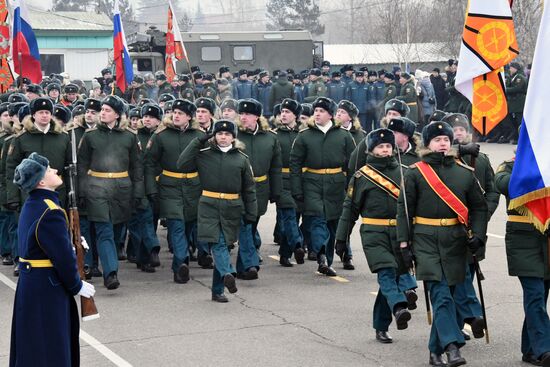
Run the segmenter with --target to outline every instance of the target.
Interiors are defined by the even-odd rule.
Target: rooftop
[[[329,61],[334,65],[342,65],[349,64],[354,65],[367,64],[371,65],[376,64],[386,64],[407,62],[412,63],[435,62],[445,62],[451,57],[444,52],[445,47],[445,43],[414,43],[410,44],[324,44],[324,59]]]
[[[66,11],[50,12],[52,11],[29,10],[33,30],[55,30],[78,31],[92,31],[113,32],[113,22],[105,13],[86,12]]]

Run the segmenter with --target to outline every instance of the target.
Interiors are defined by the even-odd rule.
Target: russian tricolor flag
[[[115,0],[114,3],[113,19],[114,27],[114,57],[116,68],[116,85],[120,88],[122,92],[125,92],[126,88],[133,80],[133,72],[132,63],[129,54],[120,14],[119,7],[119,1]]]
[[[550,138],[550,129],[548,125],[548,102],[546,98],[550,93],[550,70],[548,66],[550,62],[550,14],[549,7],[545,6],[543,12],[538,35],[524,110],[523,121],[521,126],[515,162],[509,186],[510,199],[510,208],[515,209],[531,218],[538,229],[542,232],[550,225],[550,156],[548,145]]]
[[[16,0],[12,1],[13,11],[12,50],[12,56],[14,68],[14,72],[20,76],[29,78],[32,82],[37,84],[41,82],[42,78],[40,55],[36,38],[31,26],[29,14],[24,2],[20,0]]]

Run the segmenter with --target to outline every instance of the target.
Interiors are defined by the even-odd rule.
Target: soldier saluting
[[[423,142],[426,149],[420,152],[421,160],[407,171],[398,201],[397,218],[397,238],[400,243],[403,259],[408,268],[412,267],[413,250],[416,257],[417,278],[424,281],[429,290],[434,316],[429,344],[430,365],[445,366],[441,354],[446,353],[448,366],[459,366],[467,363],[458,350],[464,345],[464,338],[458,325],[456,309],[451,291],[452,286],[462,283],[465,279],[468,247],[474,254],[483,245],[487,227],[487,204],[471,167],[456,161],[455,153],[450,149],[454,131],[447,123],[435,121],[423,128]],[[472,232],[467,234],[466,227]]]
[[[118,268],[118,261],[116,245],[121,233],[123,225],[130,219],[133,209],[144,196],[143,167],[141,160],[139,143],[135,132],[126,126],[126,122],[123,118],[124,110],[124,103],[118,96],[108,96],[101,103],[100,121],[94,128],[87,130],[80,142],[78,156],[79,165],[78,170],[80,194],[80,203],[87,209],[88,219],[95,227],[98,252],[103,269],[104,284],[106,288],[110,290],[118,288],[120,284],[117,276]]]

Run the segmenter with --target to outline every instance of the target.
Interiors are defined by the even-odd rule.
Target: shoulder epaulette
[[[270,132],[276,135],[277,135],[277,131],[273,130],[274,129],[269,129],[269,133]]]
[[[9,135],[11,136],[6,137],[4,141],[5,141],[5,142],[10,140],[16,136],[14,135]]]
[[[52,200],[48,199],[44,199],[44,201],[48,207],[49,210],[60,210],[61,208],[61,207],[54,203]]]
[[[161,132],[166,130],[166,126],[165,125],[161,125],[163,126],[159,126],[155,131],[154,134],[158,134],[161,133]]]
[[[300,128],[299,133],[300,133],[304,131],[309,130],[309,127],[306,127],[301,129]]]
[[[133,129],[132,128],[128,126],[128,127],[125,128],[125,130],[130,132],[134,134],[135,135],[139,134],[138,133],[138,131]]]
[[[22,129],[21,131],[14,135],[17,137],[18,137],[26,133],[27,131],[26,129]]]
[[[476,170],[474,168],[470,166],[458,159],[455,159],[456,164],[473,172],[474,171]]]
[[[249,156],[245,153],[239,149],[237,149],[239,153],[240,153],[247,158],[249,158]]]
[[[70,124],[65,126],[64,131],[67,132],[68,132],[77,128],[79,126],[73,123]]]
[[[97,126],[94,126],[94,127],[86,129],[85,132],[93,131],[97,129]]]
[[[200,149],[201,152],[204,151],[210,150],[211,148],[212,147],[208,147]]]

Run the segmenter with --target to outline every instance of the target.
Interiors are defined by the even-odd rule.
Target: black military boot
[[[188,282],[190,278],[189,277],[189,268],[186,264],[182,264],[178,267],[177,272],[174,273],[174,282],[178,283],[179,284],[184,284]]]
[[[346,270],[355,270],[355,268],[351,257],[345,256],[344,255],[343,264],[343,268]]]
[[[431,366],[442,367],[447,366],[446,362],[443,360],[443,356],[439,354],[434,353],[430,353],[429,362],[429,363]]]
[[[155,267],[159,267],[160,265],[159,253],[160,249],[159,247],[152,249],[150,256],[150,262],[151,266]]]
[[[310,261],[317,261],[317,255],[314,251],[310,250],[309,252],[308,250],[308,254],[307,259]]]
[[[540,366],[542,365],[541,361],[536,358],[532,353],[529,353],[522,355],[522,361],[529,364],[536,366]]]
[[[317,256],[318,268],[318,272],[322,274],[326,274],[329,268],[328,265],[326,257],[324,254]]]
[[[244,272],[238,274],[237,276],[239,279],[246,280],[253,280],[258,279],[258,270],[254,267],[252,267],[250,268]]]
[[[118,246],[117,249],[117,256],[119,261],[122,261],[127,260],[126,252],[124,248],[120,246]]]
[[[416,303],[418,299],[418,297],[415,290],[410,289],[410,290],[405,291],[405,295],[407,300],[407,308],[410,310],[414,310],[417,308],[417,304]]]
[[[455,367],[459,366],[464,365],[466,364],[466,360],[461,356],[459,349],[455,343],[450,343],[447,347],[445,352],[447,357],[447,363],[448,367]]]
[[[389,335],[387,331],[382,331],[376,330],[376,340],[384,344],[392,343],[393,341],[392,337]]]
[[[156,270],[154,266],[150,263],[143,263],[145,264],[141,264],[140,267],[141,271],[148,273],[154,273]]]
[[[120,285],[120,282],[118,281],[117,274],[116,272],[111,272],[104,281],[104,286],[109,290],[113,290],[117,289]]]
[[[481,317],[473,317],[475,318],[470,318],[465,320],[465,322],[471,326],[471,328],[474,338],[478,339],[479,338],[483,338],[485,335],[484,330],[486,326],[484,319]]]
[[[305,252],[303,248],[299,247],[294,250],[294,256],[297,263],[298,264],[304,264]]]
[[[280,265],[284,267],[293,267],[293,265],[290,260],[291,259],[286,258],[281,256],[279,260]]]
[[[232,294],[237,292],[237,288],[235,279],[233,275],[231,274],[226,274],[224,277],[223,282],[224,280],[224,285],[228,290]]]
[[[546,352],[540,357],[541,365],[541,366],[546,367],[550,367],[550,351]]]
[[[213,269],[213,259],[211,255],[204,253],[202,253],[198,256],[197,261],[198,265],[202,267],[200,268],[207,269]]]
[[[398,331],[399,330],[403,330],[408,328],[408,322],[411,318],[411,314],[407,308],[403,307],[396,307],[394,314],[395,319]]]
[[[11,254],[7,254],[3,256],[2,257],[2,265],[10,266],[14,264],[13,258],[12,258]]]
[[[212,294],[212,301],[213,301],[221,303],[225,303],[229,302],[228,298],[222,293],[223,294]]]

